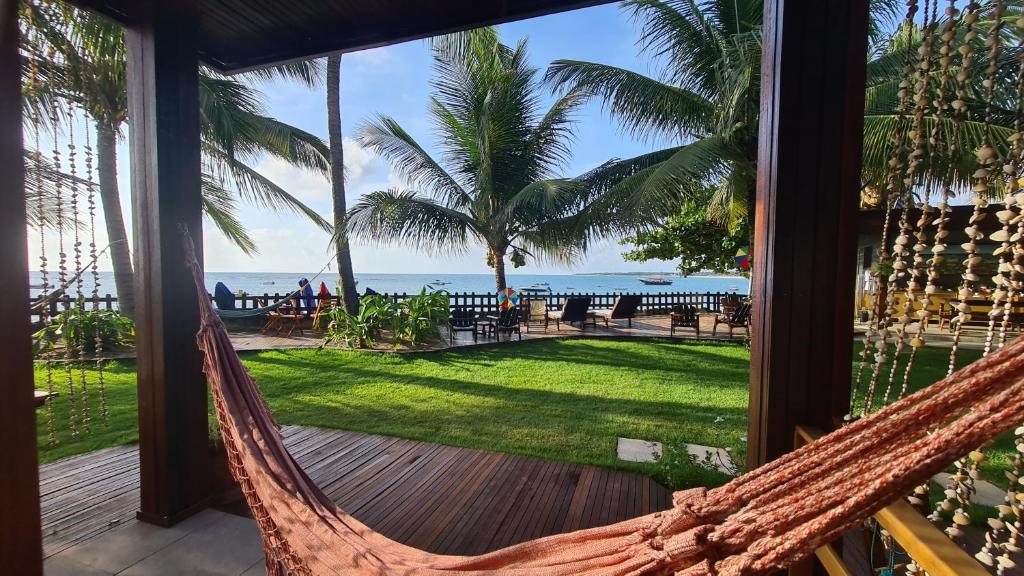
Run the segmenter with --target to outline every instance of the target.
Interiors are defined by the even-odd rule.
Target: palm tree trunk
[[[119,310],[122,315],[133,318],[135,305],[134,292],[134,274],[129,242],[123,216],[117,179],[116,130],[98,123],[97,128],[97,164],[101,202],[108,239],[111,244],[110,250]]]
[[[341,68],[341,55],[328,56],[327,65],[327,100],[333,210],[333,222],[335,233],[335,245],[340,287],[345,310],[350,314],[357,314],[359,306],[359,299],[356,288],[347,233],[347,210],[345,192],[343,141],[341,121],[340,86]]]
[[[507,286],[506,281],[504,255],[504,251],[500,252],[492,247],[488,247],[494,267],[497,293],[505,290]]]

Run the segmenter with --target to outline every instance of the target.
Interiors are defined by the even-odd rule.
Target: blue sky
[[[347,194],[350,205],[366,192],[404,185],[384,160],[375,157],[352,140],[361,122],[379,113],[392,116],[432,154],[438,149],[427,115],[432,63],[425,41],[417,41],[345,55],[342,61],[342,109],[347,171],[349,175]],[[637,46],[638,26],[619,6],[612,4],[502,25],[499,29],[504,43],[511,44],[528,37],[528,51],[532,64],[542,72],[555,59],[575,59],[606,63],[650,74],[657,72],[648,58],[640,56]],[[256,239],[260,254],[251,258],[229,244],[214,228],[206,227],[206,266],[210,271],[260,271],[293,272],[319,270],[330,257],[328,235],[292,214],[275,214],[243,205],[240,217]],[[596,101],[579,111],[574,158],[564,173],[568,176],[579,174],[612,157],[627,157],[654,149],[664,142],[641,142],[622,132]],[[353,259],[356,272],[433,273],[488,273],[482,249],[475,246],[462,256],[433,256],[403,247],[383,247],[354,242]],[[268,114],[327,139],[325,89],[311,90],[297,84],[278,82],[261,85]],[[270,158],[256,165],[259,170],[326,217],[331,213],[329,182],[317,174],[296,169]],[[667,271],[674,269],[673,262],[626,263],[621,258],[622,247],[614,240],[596,245],[583,263],[575,266],[544,265],[529,261],[521,273],[549,273],[652,270]],[[126,142],[120,145],[119,175],[126,212],[130,215],[128,151]],[[554,100],[550,93],[544,89],[549,103]]]

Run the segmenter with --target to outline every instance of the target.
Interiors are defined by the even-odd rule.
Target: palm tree
[[[127,118],[126,55],[122,28],[101,16],[59,4],[25,3],[22,51],[26,77],[33,76],[33,86],[25,91],[26,115],[37,129],[46,129],[58,134],[61,123],[69,121],[72,107],[85,113],[95,126],[97,168],[101,200],[121,313],[131,316],[134,310],[133,269],[117,181],[117,143]],[[330,224],[291,194],[253,169],[249,164],[266,154],[324,173],[328,170],[328,148],[319,138],[264,115],[259,92],[252,87],[203,68],[199,80],[203,173],[202,184],[204,213],[243,253],[254,254],[257,247],[236,216],[238,198],[273,209],[286,209],[304,215],[326,231],[331,229]],[[249,78],[259,81],[282,77],[296,79],[314,86],[320,73],[315,62],[255,72]],[[56,126],[50,116],[52,110],[57,110]],[[51,174],[66,179],[68,174]]]
[[[569,91],[544,112],[541,107],[537,71],[528,65],[525,41],[513,48],[501,44],[494,28],[444,37],[432,43],[435,73],[430,112],[443,152],[441,162],[434,159],[394,119],[382,115],[361,125],[358,138],[362,145],[387,159],[408,182],[410,189],[389,189],[366,194],[353,208],[349,216],[349,230],[354,234],[384,243],[398,242],[432,252],[462,252],[473,242],[483,245],[498,291],[506,289],[506,257],[517,268],[528,257],[568,262],[579,258],[594,227],[588,225],[598,201],[588,181],[590,174],[572,180],[555,176],[570,157],[573,112],[585,100],[580,92]]]
[[[624,131],[649,142],[669,142],[671,146],[619,162],[617,170],[605,170],[617,177],[604,181],[617,202],[646,210],[626,210],[624,214],[643,213],[651,223],[677,214],[686,199],[697,197],[707,183],[717,188],[706,213],[721,224],[753,220],[757,149],[763,2],[759,0],[627,0],[622,4],[641,25],[640,49],[665,66],[655,78],[607,64],[558,59],[547,69],[546,80],[561,91],[582,91],[602,101],[608,113],[620,123]],[[865,127],[865,182],[886,171],[891,145],[889,141],[896,118],[898,85],[902,79],[906,30],[886,34],[900,10],[899,3],[892,0],[872,1]],[[979,122],[968,121],[960,135],[963,158],[953,160],[953,177],[960,183],[970,181],[972,153],[980,144],[984,130]],[[1012,123],[1012,105],[1007,103],[1003,114],[996,113],[996,138],[1007,135]],[[1011,76],[1017,54],[1007,51],[1001,63]],[[912,51],[914,58],[921,34],[917,30]],[[980,45],[987,26],[978,25]],[[620,225],[625,229],[639,223],[627,220]],[[982,105],[976,97],[970,104],[975,109]]]
[[[335,235],[334,240],[343,307],[350,314],[357,314],[359,307],[359,298],[356,288],[346,225],[347,211],[345,192],[345,179],[340,92],[341,70],[341,55],[337,54],[327,57],[327,100],[333,211]]]

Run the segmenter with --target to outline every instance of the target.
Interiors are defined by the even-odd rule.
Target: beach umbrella
[[[498,305],[500,309],[505,310],[518,306],[520,298],[516,290],[512,288],[507,288],[497,293]]]
[[[735,255],[735,259],[737,267],[741,270],[748,270],[751,264],[749,255],[748,248],[744,247],[739,249]]]

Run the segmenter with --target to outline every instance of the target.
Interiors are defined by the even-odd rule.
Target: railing
[[[676,305],[693,305],[708,311],[721,312],[721,298],[738,296],[734,293],[708,292],[673,292],[671,293],[633,293],[641,297],[640,312],[648,314],[666,314]],[[616,298],[627,293],[540,293],[535,295],[519,294],[524,299],[545,299],[548,310],[559,310],[567,298],[583,296],[591,298],[590,309],[613,308]],[[483,312],[494,312],[499,308],[496,293],[480,293],[450,292],[449,297],[450,305],[467,307]],[[235,296],[235,308],[241,310],[253,309],[289,297],[288,293],[265,293],[261,295],[248,294]],[[49,305],[49,316],[54,316],[77,305],[78,299],[65,296],[54,300]],[[87,311],[93,309],[93,304],[98,301],[102,309],[116,309],[117,298],[108,294],[95,299],[88,297],[84,299]],[[406,293],[382,294],[382,296],[401,300],[413,295]],[[39,321],[39,314],[33,314],[33,321]],[[331,295],[331,300],[336,302],[338,297]],[[31,299],[33,304],[38,301],[39,297]],[[319,302],[318,295],[311,298]]]
[[[988,576],[988,572],[966,552],[904,500],[900,499],[875,514],[874,518],[921,568],[930,576]],[[815,551],[816,559],[830,576],[849,576],[853,573],[844,562],[841,554],[833,545],[828,544]],[[797,426],[794,444],[798,448],[815,440],[823,435],[818,429]],[[812,561],[805,561],[789,569],[790,576],[801,576],[814,574]]]

